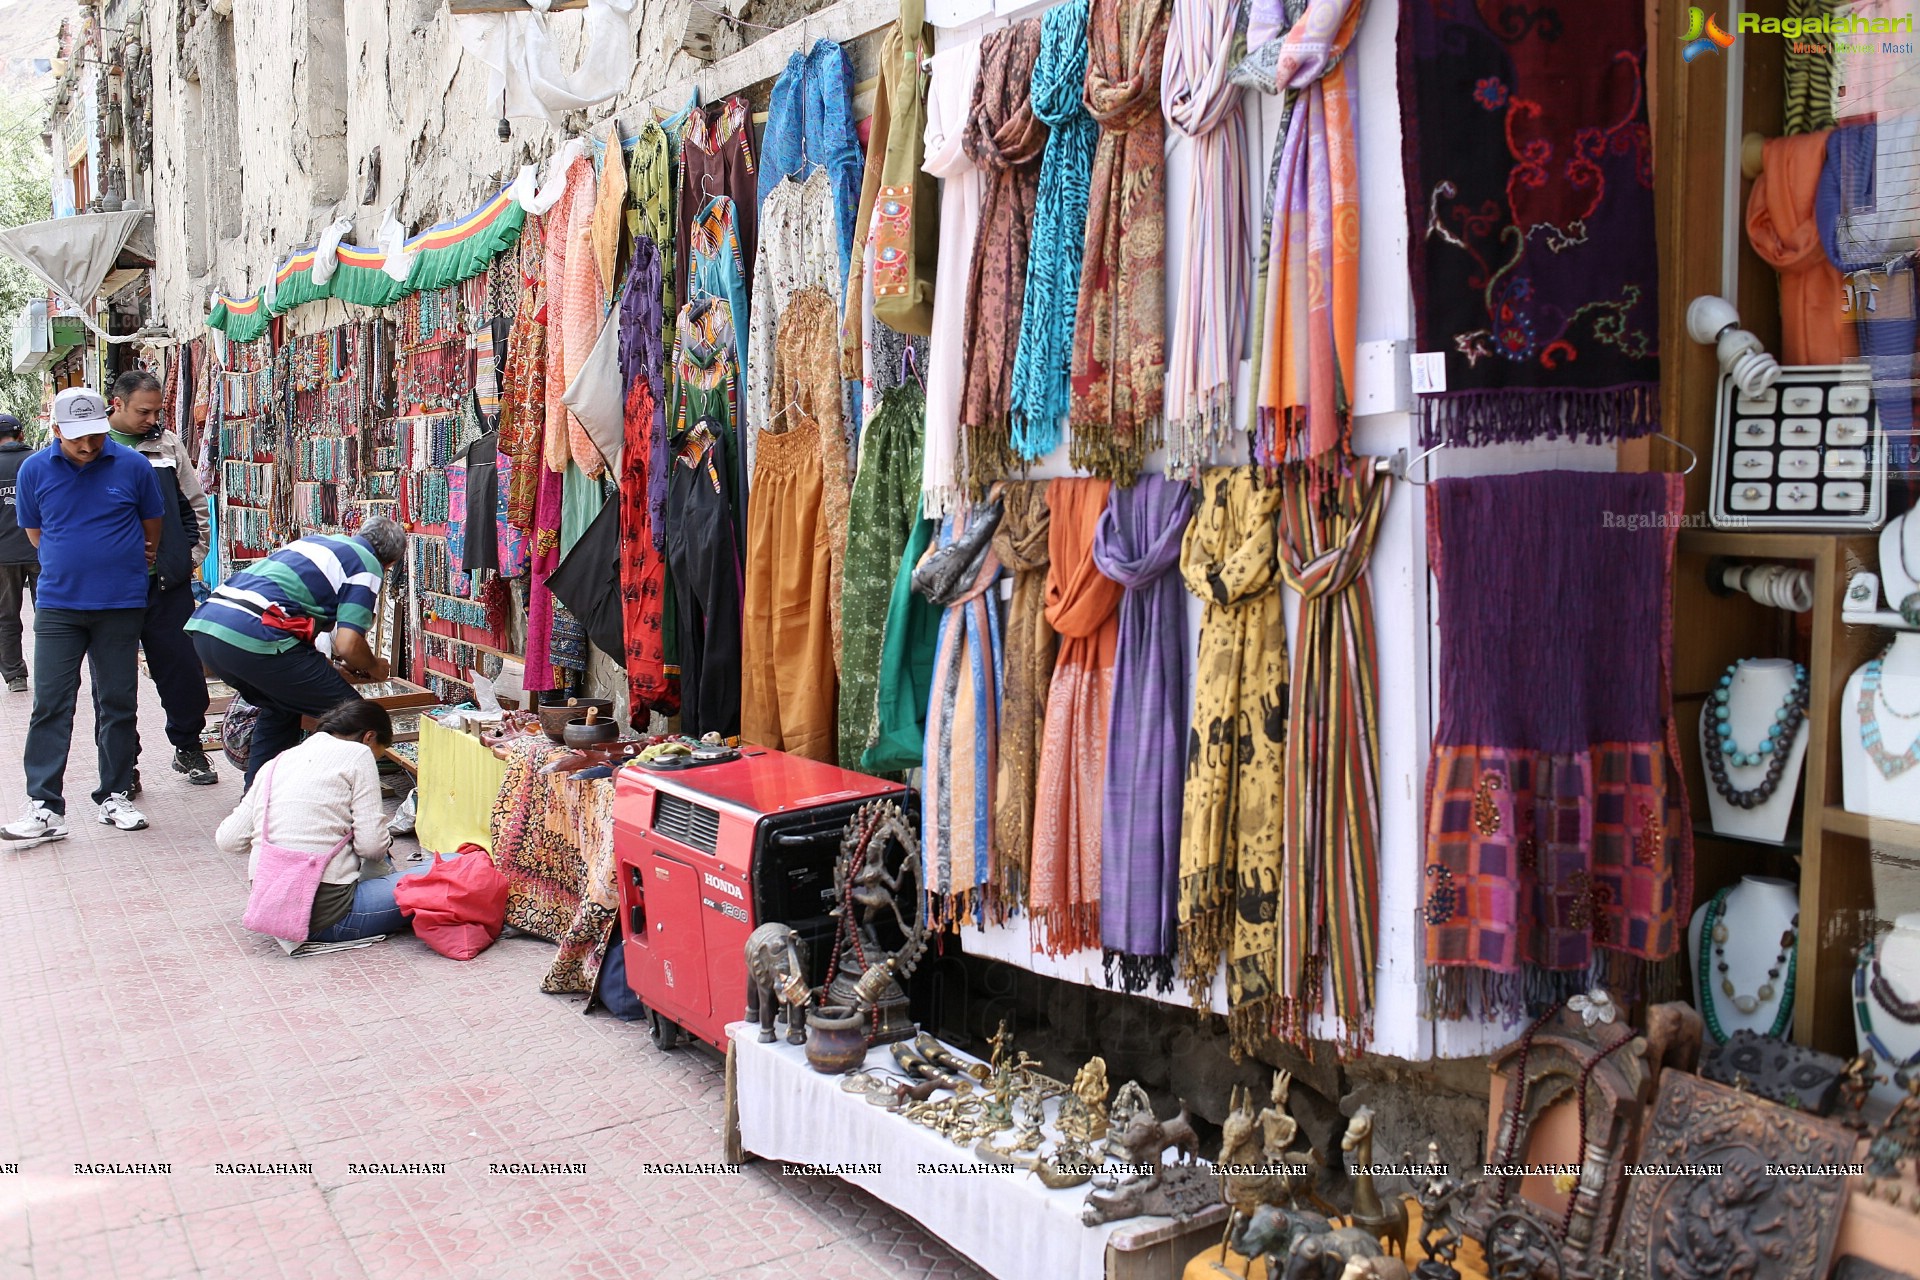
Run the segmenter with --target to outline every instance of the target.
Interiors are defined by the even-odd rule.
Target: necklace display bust
[[[1882,1078],[1874,1088],[1875,1096],[1896,1104],[1908,1095],[1904,1085],[1894,1077],[1897,1073],[1914,1074],[1920,1067],[1904,1065],[1920,1058],[1920,912],[1900,915],[1892,928],[1863,949],[1856,975],[1856,1038],[1860,1052],[1874,1054],[1874,1069]]]
[[[1702,925],[1717,900],[1711,896],[1695,913],[1688,928],[1695,1006],[1705,1015],[1711,1012],[1724,1036],[1743,1029],[1767,1035],[1781,1018],[1783,1004],[1791,999],[1786,965],[1782,963],[1782,935],[1795,930],[1799,907],[1798,888],[1793,882],[1772,877],[1749,875],[1726,893],[1716,925],[1725,927],[1724,942],[1706,935]],[[1723,980],[1734,986],[1735,996],[1725,994]],[[1766,998],[1760,998],[1763,988],[1771,988]]]
[[[1837,709],[1842,761],[1842,804],[1847,811],[1907,822],[1920,822],[1920,769],[1909,762],[1920,760],[1920,632],[1898,631],[1888,649],[1851,674]],[[1892,610],[1920,591],[1920,525],[1911,512],[1890,522],[1881,535],[1879,550],[1881,587]]]
[[[1702,710],[1700,744],[1710,783],[1707,796],[1711,826],[1716,833],[1740,838],[1780,843],[1786,838],[1808,742],[1803,714],[1784,722],[1778,719],[1801,684],[1795,663],[1784,659],[1749,659],[1736,663],[1728,674],[1728,683],[1709,696]],[[1747,807],[1721,793],[1713,767],[1716,755],[1729,788],[1753,798]],[[1761,797],[1777,756],[1784,761],[1771,793]],[[1731,727],[1734,756],[1727,755],[1718,726],[1723,723]],[[1790,725],[1793,734],[1786,741],[1771,737]],[[1765,740],[1770,751],[1763,756],[1758,749]],[[1721,690],[1728,695],[1724,702],[1717,700]],[[1724,722],[1717,713],[1727,711]]]

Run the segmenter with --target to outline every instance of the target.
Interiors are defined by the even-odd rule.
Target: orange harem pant
[[[836,759],[837,676],[833,653],[830,606],[830,535],[823,504],[823,478],[818,429],[811,421],[798,420],[786,433],[759,433],[748,517],[742,662],[741,736],[744,741],[829,763]]]

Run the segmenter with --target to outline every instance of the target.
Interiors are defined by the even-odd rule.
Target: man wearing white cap
[[[20,847],[63,837],[67,833],[63,786],[82,660],[88,661],[95,692],[98,783],[93,795],[101,823],[132,831],[148,825],[129,797],[135,761],[138,649],[148,596],[148,570],[159,549],[165,505],[154,471],[145,457],[109,440],[109,406],[91,390],[75,387],[56,394],[52,411],[56,442],[22,464],[16,482],[16,521],[38,550],[40,570],[36,585],[34,704],[23,757],[29,802],[22,818],[0,829],[0,842]]]

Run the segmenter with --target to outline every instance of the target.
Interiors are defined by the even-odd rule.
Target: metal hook
[[[1652,438],[1663,440],[1686,453],[1689,460],[1687,466],[1678,474],[1687,475],[1692,473],[1699,463],[1699,456],[1693,448],[1663,432],[1656,432]]]
[[[1375,465],[1377,470],[1385,471],[1404,481],[1417,487],[1422,487],[1431,482],[1431,477],[1427,480],[1414,480],[1413,475],[1414,469],[1421,463],[1448,446],[1449,442],[1444,441],[1410,458],[1407,450],[1403,448],[1389,456],[1376,459]]]

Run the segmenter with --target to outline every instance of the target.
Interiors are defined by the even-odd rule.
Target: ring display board
[[[1866,366],[1786,366],[1776,384],[1756,397],[1747,397],[1724,374],[1720,383],[1709,511],[1715,527],[1749,530],[1776,529],[1851,531],[1877,529],[1885,519],[1886,445]]]

